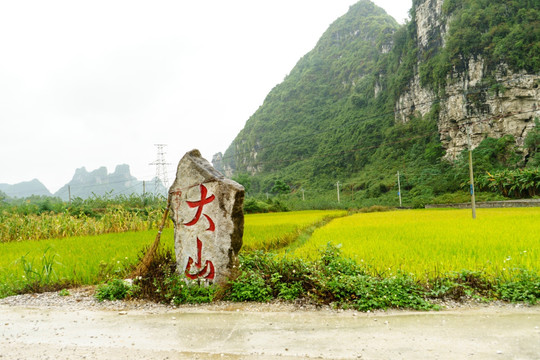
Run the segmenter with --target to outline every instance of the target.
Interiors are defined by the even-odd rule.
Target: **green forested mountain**
[[[540,64],[540,0],[414,0],[409,23],[401,25],[368,0],[361,0],[334,22],[322,36],[313,50],[300,59],[287,77],[268,94],[263,104],[251,117],[223,156],[222,163],[225,171],[249,185],[248,193],[308,191],[313,196],[321,196],[333,189],[338,181],[350,192],[350,199],[360,202],[375,198],[380,202],[392,203],[396,199],[398,170],[404,195],[410,202],[427,202],[440,195],[461,190],[468,177],[464,161],[460,157],[450,158],[450,151],[464,150],[462,131],[465,125],[472,127],[477,166],[482,173],[510,167],[538,166],[535,141],[534,117],[540,116],[537,105]]]

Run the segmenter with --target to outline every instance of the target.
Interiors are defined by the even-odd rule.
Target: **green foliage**
[[[490,173],[489,171],[477,177],[477,183],[479,190],[493,191],[506,197],[521,198],[534,197],[540,194],[540,168],[526,168],[513,170],[505,169]]]
[[[250,175],[247,173],[239,173],[232,177],[232,179],[240,184],[244,187],[246,193],[249,193],[251,188],[251,183],[252,179]]]
[[[289,192],[290,191],[290,187],[285,183],[281,180],[277,179],[278,180],[275,180],[274,184],[271,189],[271,193],[279,195],[280,194],[285,194]]]
[[[206,303],[210,302],[214,299],[217,289],[215,286],[209,286],[195,282],[187,281],[185,277],[176,272],[176,262],[173,252],[169,249],[164,249],[160,248],[156,253],[153,261],[150,265],[146,274],[142,277],[135,279],[135,283],[139,286],[139,297],[146,298],[158,302],[174,305],[187,304]]]
[[[243,272],[231,285],[230,295],[226,296],[229,300],[240,302],[249,301],[266,302],[272,299],[272,290],[270,286],[266,285],[265,281],[260,274],[253,272]]]
[[[379,59],[382,46],[391,47],[393,32],[399,27],[394,20],[370,2],[362,1],[351,7],[349,13],[337,20],[334,24],[322,37],[314,50],[302,58],[284,81],[270,92],[263,105],[248,121],[245,128],[224,155],[224,163],[236,165],[237,174],[247,173],[247,167],[252,165],[264,171],[268,176],[253,178],[251,190],[260,193],[270,192],[277,194],[287,193],[296,187],[295,181],[302,176],[318,177],[331,175],[339,167],[349,167],[347,171],[360,169],[370,155],[359,152],[344,154],[344,158],[323,156],[328,153],[340,152],[345,148],[357,147],[359,136],[364,135],[371,140],[368,145],[378,145],[377,134],[372,132],[391,122],[391,115],[381,124],[380,119],[363,120],[364,117],[373,117],[374,111],[379,114],[392,106],[381,99],[376,99],[374,95],[378,80],[373,74],[379,67]],[[254,149],[257,153],[256,160],[251,158]],[[273,171],[284,174],[278,177]]]
[[[122,300],[134,296],[138,290],[138,286],[134,285],[129,282],[125,280],[119,279],[113,279],[113,280],[105,284],[98,286],[95,293],[95,296],[100,302],[106,300],[112,301],[115,300]]]
[[[540,277],[535,271],[509,271],[505,277],[490,278],[482,272],[464,271],[438,275],[436,279],[428,278],[426,283],[420,282],[411,275],[399,271],[395,274],[378,273],[369,264],[359,263],[343,255],[340,247],[328,244],[320,253],[317,259],[310,261],[261,251],[241,252],[240,257],[240,267],[238,277],[231,279],[230,284],[221,289],[196,282],[187,282],[185,277],[177,273],[174,255],[170,249],[159,249],[146,275],[131,282],[116,278],[97,287],[95,295],[98,300],[117,300],[129,298],[145,298],[169,304],[204,303],[220,299],[235,301],[256,301],[265,302],[277,299],[284,301],[302,301],[318,305],[325,304],[343,308],[352,308],[362,311],[375,309],[404,308],[424,310],[438,308],[428,301],[434,299],[452,299],[459,300],[471,298],[488,299],[498,298],[506,301],[536,303],[540,297]],[[61,296],[69,296],[68,286],[72,284],[58,277],[54,268],[58,255],[46,247],[38,265],[27,254],[19,258],[18,265],[22,267],[25,278],[13,282],[13,274],[0,273],[0,297],[31,291],[61,290]]]
[[[447,204],[466,203],[471,201],[471,196],[469,191],[458,191],[453,193],[447,193],[437,196],[432,199],[431,203],[436,204]],[[508,200],[508,198],[502,195],[489,192],[478,191],[478,186],[479,182],[476,181],[475,197],[477,201],[499,201]]]
[[[0,242],[50,239],[81,235],[92,235],[151,229],[156,229],[162,220],[165,204],[161,202],[149,204],[144,197],[133,196],[128,198],[122,197],[111,199],[92,198],[85,200],[75,200],[72,204],[58,203],[52,198],[37,197],[28,199],[22,203],[16,202],[0,205]],[[167,222],[166,227],[171,226],[172,222]]]
[[[307,264],[300,260],[291,260],[282,258],[278,258],[275,254],[258,251],[254,251],[241,254],[240,259],[242,273],[238,278],[231,282],[231,286],[225,295],[225,299],[236,301],[268,301],[275,298],[291,301],[301,297],[305,293],[304,289],[305,283],[308,279],[309,270]]]
[[[437,309],[428,299],[450,299],[458,301],[473,298],[487,301],[496,297],[506,301],[536,303],[540,298],[540,279],[538,275],[527,271],[521,271],[518,276],[492,278],[487,277],[483,272],[465,270],[441,275],[428,281],[423,285],[409,275],[400,272],[396,275],[388,276],[377,276],[372,274],[370,269],[342,256],[340,249],[329,244],[321,253],[321,257],[313,262],[306,262],[296,259],[280,258],[273,254],[258,252],[252,252],[242,255],[241,261],[243,272],[240,278],[233,282],[226,299],[237,301],[268,301],[275,297],[289,301],[302,298],[317,304],[332,304],[337,307],[352,308],[362,311],[392,308],[406,308],[422,310]]]
[[[537,73],[540,68],[540,13],[538,1],[522,0],[446,0],[443,7],[444,12],[450,20],[450,29],[445,39],[446,47],[438,47],[424,54],[424,61],[420,69],[422,84],[437,89],[446,83],[447,77],[451,71],[461,73],[467,69],[468,60],[472,58],[483,58],[488,73],[494,70],[501,64],[507,64],[512,71],[516,73],[524,70],[529,73]]]
[[[497,139],[489,138],[489,137],[483,140],[478,147],[473,150],[473,164],[476,171],[485,171],[496,168],[502,168],[515,167],[521,158],[516,152],[515,145],[515,138],[511,135],[505,135],[502,137]]]
[[[95,218],[101,218],[107,209],[121,207],[125,210],[131,213],[143,214],[144,215],[156,210],[163,210],[166,205],[166,200],[162,197],[149,194],[142,195],[133,194],[129,195],[119,195],[115,197],[94,195],[86,199],[78,198],[74,198],[70,203],[62,201],[60,198],[34,195],[26,198],[11,199],[6,197],[2,202],[0,197],[0,210],[10,213],[24,215],[59,214],[67,213],[76,216],[85,216]]]
[[[13,287],[8,284],[4,283],[0,283],[0,299],[10,296],[15,295],[15,291],[14,291]]]
[[[155,290],[159,293],[163,292],[163,295],[165,302],[175,305],[185,304],[208,303],[212,301],[216,290],[215,286],[206,286],[195,283],[187,282],[184,276],[181,276],[176,273],[173,273],[163,279],[162,287],[158,286]]]
[[[515,138],[511,135],[506,135],[498,139],[490,138],[485,138],[472,152],[473,166],[475,175],[476,185],[479,190],[496,192],[505,197],[530,197],[538,192],[535,177],[538,171],[534,169],[515,169],[521,160],[520,149],[515,146]],[[460,183],[460,187],[464,189],[469,187],[469,177],[468,150],[464,150],[456,163],[453,176],[456,181]]]
[[[277,298],[282,299],[288,301],[292,301],[300,297],[303,293],[303,287],[301,282],[296,282],[290,283],[282,282],[281,280],[283,276],[280,274],[274,273],[271,278],[272,287],[277,291]]]
[[[492,298],[494,295],[494,286],[483,273],[472,271],[464,270],[462,271],[448,274],[444,276],[429,280],[427,286],[427,294],[429,298],[450,299],[458,301],[468,297],[485,298]]]
[[[398,276],[387,278],[381,278],[366,274],[365,270],[350,259],[342,258],[339,248],[329,245],[321,254],[321,258],[313,263],[307,263],[296,259],[280,258],[271,254],[259,252],[245,253],[241,258],[243,273],[232,283],[225,298],[234,301],[268,301],[275,298],[291,301],[303,297],[319,304],[327,304],[331,303],[336,306],[346,308],[350,307],[363,311],[374,309],[399,308],[430,309],[434,307],[424,299],[422,287],[409,277],[402,274]]]
[[[244,202],[244,212],[249,214],[254,213],[281,212],[288,211],[287,206],[279,200],[275,200],[269,199],[265,201],[254,198],[247,198]]]
[[[528,150],[527,160],[527,165],[532,167],[536,166],[540,166],[540,118],[535,118],[534,122],[535,126],[531,129],[527,135],[524,143],[524,147]]]
[[[381,278],[369,275],[363,269],[350,259],[343,258],[338,247],[328,244],[322,254],[320,262],[315,263],[319,270],[316,274],[316,283],[319,288],[315,293],[319,301],[330,302],[342,307],[352,307],[358,310],[363,311],[374,309],[402,308],[422,309],[426,310],[434,307],[424,299],[422,288],[411,278],[404,274],[385,278]]]
[[[33,261],[27,258],[28,253],[21,256],[17,263],[20,264],[24,272],[24,277],[25,286],[36,288],[49,285],[54,281],[58,280],[54,267],[56,264],[60,264],[54,259],[59,255],[51,252],[51,247],[46,247],[41,257],[41,267],[35,266]]]
[[[496,286],[502,300],[513,302],[526,302],[533,305],[540,301],[540,276],[527,271],[522,271],[518,278],[508,281],[501,280]]]

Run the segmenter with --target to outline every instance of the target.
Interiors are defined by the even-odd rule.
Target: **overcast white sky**
[[[356,0],[211,0],[201,1],[171,0],[155,1],[109,0],[78,1],[72,0],[0,0],[0,183],[12,184],[37,178],[52,192],[70,181],[76,168],[85,166],[88,172],[105,165],[111,173],[118,164],[129,164],[133,175],[142,180],[151,180],[156,169],[148,164],[156,159],[156,143],[168,144],[166,160],[173,164],[168,169],[170,182],[174,177],[176,164],[186,151],[197,147],[210,162],[214,152],[224,152],[273,87],[282,81],[300,58],[314,47],[317,41],[330,24],[345,13]],[[411,0],[374,0],[401,24],[408,16]]]

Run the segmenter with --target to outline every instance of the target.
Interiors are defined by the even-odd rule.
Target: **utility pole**
[[[304,188],[301,188],[302,194],[302,200],[305,201]]]
[[[143,189],[143,195],[144,197],[146,192],[145,189],[146,191],[145,181],[144,179],[142,183]]]
[[[157,157],[155,161],[149,164],[156,166],[156,171],[154,187],[154,194],[157,195],[159,190],[159,182],[161,181],[164,187],[168,190],[169,185],[168,184],[168,177],[167,170],[166,166],[171,164],[165,161],[165,153],[164,148],[168,145],[164,144],[155,144],[157,152]]]
[[[398,190],[399,202],[401,208],[402,206],[402,199],[401,195],[400,180],[400,175],[398,170],[397,174],[398,182]]]
[[[71,205],[71,189],[69,184],[68,186],[68,194],[69,202]]]
[[[338,180],[336,184],[337,186],[337,198],[339,204],[340,201],[340,197],[339,182]]]
[[[472,218],[476,220],[476,206],[475,202],[474,183],[473,169],[472,158],[472,153],[471,134],[472,130],[470,125],[468,125],[467,128],[467,137],[469,152],[469,164],[470,184],[471,202],[472,214]]]

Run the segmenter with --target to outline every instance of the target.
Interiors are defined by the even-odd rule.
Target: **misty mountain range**
[[[88,172],[85,167],[77,169],[71,181],[66,184],[53,194],[37,179],[32,180],[11,185],[9,184],[0,184],[0,191],[11,198],[25,198],[33,195],[40,196],[51,196],[58,197],[65,201],[79,197],[84,199],[94,195],[99,196],[109,195],[113,196],[137,194],[149,193],[166,194],[167,190],[160,180],[145,181],[139,180],[131,175],[129,166],[128,164],[117,165],[114,172],[109,173],[105,167],[101,167],[93,171]]]

